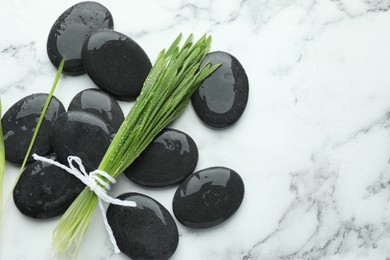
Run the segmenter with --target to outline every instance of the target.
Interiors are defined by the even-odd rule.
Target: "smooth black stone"
[[[209,76],[195,92],[192,96],[192,105],[199,118],[208,125],[217,128],[222,128],[230,126],[238,120],[244,112],[248,99],[249,88],[247,75],[243,67],[235,57],[225,52],[212,52],[207,55],[202,62],[202,67],[207,61],[214,65],[219,63],[223,63],[213,74]]]
[[[14,104],[4,115],[2,119],[2,124],[4,137],[5,153],[6,160],[13,163],[22,164],[41,113],[41,111],[46,101],[48,95],[40,93],[38,94],[33,94],[23,98]],[[51,149],[50,143],[47,137],[51,126],[54,120],[60,115],[66,111],[63,105],[57,98],[53,97],[45,115],[33,147],[30,155],[36,153],[42,156],[48,154]],[[32,157],[30,156],[28,161],[33,161]]]
[[[114,98],[100,90],[96,89],[88,89],[83,91],[82,91],[75,96],[70,103],[67,111],[86,111],[94,114],[99,116],[106,121],[112,126],[115,131],[117,131],[124,120],[124,115],[122,110],[118,103]]]
[[[89,1],[85,1],[72,6],[59,16],[53,25],[48,36],[47,47],[47,52],[50,60],[54,66],[58,67],[63,57],[65,61],[63,72],[73,75],[80,75],[85,73],[81,59],[81,52],[82,46],[86,39],[94,32],[100,29],[113,29],[113,19],[111,14],[107,8],[97,2]]]
[[[200,229],[212,227],[222,222],[235,213],[241,204],[244,196],[244,185],[240,176],[234,171],[228,168],[222,167],[212,167],[197,172],[191,175],[180,185],[175,194],[173,200],[173,210],[176,217],[182,224],[188,227]]]
[[[72,111],[63,114],[55,121],[50,132],[50,141],[54,151],[57,155],[59,161],[63,164],[68,165],[67,156],[76,156],[80,157],[86,170],[89,172],[97,169],[106,151],[109,146],[114,135],[114,130],[109,124],[99,117],[88,112]]]
[[[135,201],[138,207],[132,207],[120,206],[111,204],[108,208],[107,213],[107,218],[112,230],[118,246],[120,250],[132,259],[136,260],[140,259],[159,260],[169,259],[175,251],[178,245],[178,232],[176,224],[169,212],[159,203],[150,197],[137,193],[128,193],[118,196],[118,199]]]
[[[125,35],[115,31],[101,30],[91,35],[84,44],[82,50],[82,60],[85,70],[94,82],[98,86],[104,91],[114,96],[119,99],[125,99],[123,100],[133,99],[139,95],[144,82],[152,66],[150,61],[147,55],[141,47],[132,39]]]
[[[66,210],[84,188],[84,184],[75,177],[67,172],[53,165],[44,162],[36,161],[28,166],[23,172],[13,192],[13,197],[16,207],[25,215],[33,218],[44,219],[55,217],[64,213]],[[56,159],[55,156],[51,156],[50,159]]]
[[[141,154],[124,172],[127,177],[134,182],[145,186],[160,187],[171,185],[180,182],[193,172],[196,166],[198,159],[198,150],[196,145],[192,138],[186,134],[180,131],[167,128],[163,130]]]

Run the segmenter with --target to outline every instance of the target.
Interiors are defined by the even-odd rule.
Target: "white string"
[[[110,190],[110,183],[114,183],[117,181],[111,176],[106,172],[99,170],[95,170],[88,174],[85,169],[80,158],[76,156],[69,156],[68,161],[69,167],[66,166],[60,163],[48,158],[42,157],[36,154],[33,154],[33,158],[36,160],[48,163],[56,166],[64,170],[78,178],[82,182],[87,186],[96,194],[98,198],[98,202],[104,224],[110,240],[113,245],[115,253],[119,253],[120,251],[118,247],[112,230],[108,222],[105,212],[104,206],[102,201],[113,204],[124,206],[135,207],[138,205],[133,201],[125,201],[113,198],[108,195],[106,190]],[[74,161],[78,167],[73,166]],[[102,177],[103,177],[109,181],[102,180]],[[103,187],[99,186],[102,185]]]

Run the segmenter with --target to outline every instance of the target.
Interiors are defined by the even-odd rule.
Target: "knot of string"
[[[86,185],[90,190],[96,194],[98,198],[98,202],[104,224],[110,240],[113,245],[115,253],[119,253],[120,251],[118,247],[112,230],[108,222],[105,211],[104,206],[102,201],[113,204],[123,206],[135,207],[138,205],[133,201],[125,201],[110,197],[107,192],[110,188],[110,183],[114,183],[117,181],[111,176],[106,172],[99,170],[94,170],[88,174],[86,171],[81,159],[76,156],[68,156],[68,166],[62,164],[46,157],[42,157],[36,154],[33,154],[33,158],[36,160],[48,163],[56,166],[64,170],[73,175]],[[77,165],[76,167],[74,163]]]

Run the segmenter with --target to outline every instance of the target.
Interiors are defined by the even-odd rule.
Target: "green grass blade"
[[[174,41],[166,53],[165,57],[166,56],[171,56],[173,52],[177,49],[180,42],[182,38],[182,33],[179,34],[179,35]]]
[[[48,96],[41,112],[40,117],[38,121],[31,140],[27,151],[17,176],[14,182],[9,195],[8,198],[10,198],[13,191],[25,167],[28,159],[30,155],[32,149],[36,138],[38,134],[40,127],[42,123],[48,107],[52,98],[53,94],[55,90],[60,77],[65,63],[64,59],[63,58],[58,68],[57,74],[54,81]]]

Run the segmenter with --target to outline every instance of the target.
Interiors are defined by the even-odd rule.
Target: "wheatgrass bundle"
[[[192,94],[206,77],[216,70],[218,65],[213,66],[209,63],[200,68],[201,62],[210,49],[211,37],[205,35],[194,44],[192,34],[186,41],[180,49],[179,45],[182,35],[179,35],[168,50],[162,50],[145,81],[140,95],[118,131],[100,164],[98,170],[106,172],[114,178],[118,177],[140,154],[163,128],[179,116],[189,102]],[[54,231],[53,238],[53,252],[55,256],[66,254],[73,257],[77,257],[81,242],[97,205],[98,199],[95,193],[86,187],[64,214]]]

